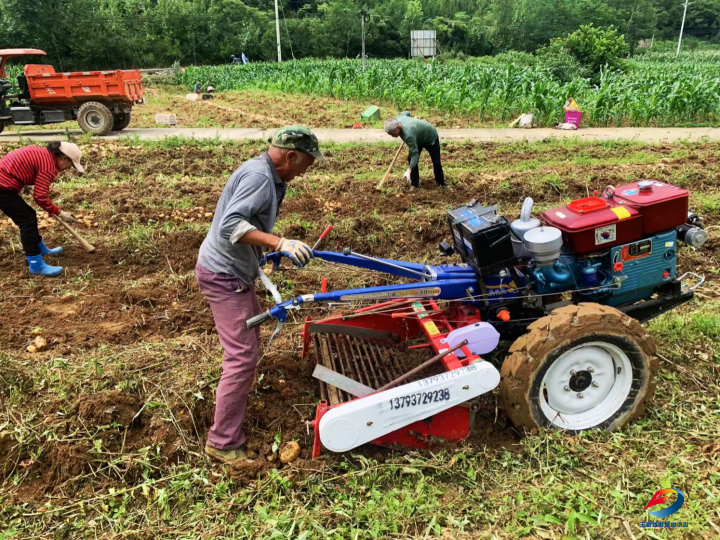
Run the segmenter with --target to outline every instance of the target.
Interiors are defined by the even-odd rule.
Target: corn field
[[[426,63],[402,60],[369,60],[365,69],[358,60],[303,60],[280,63],[255,63],[244,66],[218,66],[190,67],[178,76],[178,82],[189,87],[197,81],[208,81],[219,91],[255,88],[389,104],[401,109],[427,110],[476,117],[482,122],[506,122],[523,113],[533,113],[539,125],[549,125],[562,121],[564,101],[572,95],[584,111],[583,123],[596,126],[659,126],[717,122],[720,105],[720,73],[716,54],[706,61],[673,62],[649,56],[647,61],[632,61],[628,73],[611,72],[603,74],[599,85],[593,85],[583,78],[562,84],[543,67],[519,67],[513,64],[501,66],[472,63]]]

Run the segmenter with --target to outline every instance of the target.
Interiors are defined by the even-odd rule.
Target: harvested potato
[[[36,351],[41,351],[47,348],[47,342],[43,337],[38,335],[33,342],[32,346],[34,346]],[[30,351],[33,352],[35,351]]]
[[[280,452],[280,461],[283,463],[290,463],[296,460],[299,456],[301,449],[300,445],[295,441],[290,441],[284,445]]]

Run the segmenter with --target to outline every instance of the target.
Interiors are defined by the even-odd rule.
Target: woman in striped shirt
[[[11,152],[0,159],[0,210],[6,215],[19,227],[22,245],[29,264],[30,274],[57,276],[63,271],[63,267],[47,265],[43,259],[43,255],[56,255],[63,252],[62,247],[51,249],[46,247],[39,233],[36,212],[21,198],[20,191],[27,186],[33,186],[33,197],[36,203],[51,215],[57,215],[62,221],[71,222],[76,221],[70,212],[62,211],[51,202],[49,195],[50,185],[55,181],[59,173],[73,167],[81,173],[85,171],[80,163],[81,153],[77,145],[65,142],[53,142],[44,147],[26,146]]]

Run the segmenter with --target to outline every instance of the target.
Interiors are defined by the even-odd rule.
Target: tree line
[[[409,55],[411,29],[436,30],[440,52],[453,55],[485,56],[510,51],[533,52],[549,44],[552,39],[572,33],[582,25],[613,26],[624,36],[630,51],[642,40],[677,39],[682,16],[683,0],[280,0],[280,24],[283,59],[311,57],[324,58],[356,58],[361,52],[360,11],[366,11],[366,53],[373,58],[403,58]],[[98,69],[224,63],[244,52],[251,61],[273,61],[277,54],[273,0],[0,0],[0,47],[31,47],[45,50],[56,69]],[[693,40],[720,42],[720,0],[693,0],[688,11],[685,29],[686,43],[692,47]]]

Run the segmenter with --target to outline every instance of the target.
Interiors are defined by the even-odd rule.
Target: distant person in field
[[[317,159],[324,161],[316,136],[308,129],[301,126],[290,126],[278,130],[270,140],[271,145],[267,152],[242,164],[231,176],[220,197],[211,227],[200,249],[196,270],[197,283],[210,305],[224,354],[221,377],[217,388],[214,423],[208,435],[205,451],[207,455],[226,463],[245,461],[246,453],[242,447],[247,440],[242,428],[249,394],[258,360],[258,344],[261,328],[247,329],[246,321],[262,313],[254,286],[260,271],[259,265],[264,249],[280,253],[301,268],[314,257],[311,248],[301,241],[275,236],[272,231],[289,182],[307,171]]]
[[[63,267],[45,264],[43,257],[47,255],[58,255],[63,253],[63,247],[48,248],[43,241],[38,229],[37,213],[23,199],[20,193],[26,186],[33,186],[33,197],[36,203],[50,215],[57,215],[62,221],[69,222],[77,221],[70,212],[60,210],[49,198],[49,189],[60,173],[73,167],[80,173],[85,172],[81,164],[81,151],[76,144],[65,142],[52,142],[45,147],[33,146],[25,146],[9,153],[0,159],[0,210],[18,226],[22,245],[28,262],[30,275],[56,276],[63,272]]]
[[[243,65],[245,65],[249,63],[249,61],[243,51],[241,54],[241,57]]]
[[[385,122],[385,132],[394,137],[400,137],[407,146],[409,151],[408,160],[409,167],[403,175],[403,179],[409,180],[412,187],[418,188],[420,179],[418,166],[420,153],[423,149],[428,152],[432,160],[435,180],[438,186],[445,186],[445,179],[441,161],[439,136],[435,127],[426,121],[411,117],[409,112],[405,112]]]
[[[200,82],[196,82],[196,83],[194,86],[194,91],[196,94],[200,94],[202,90],[202,86]]]

